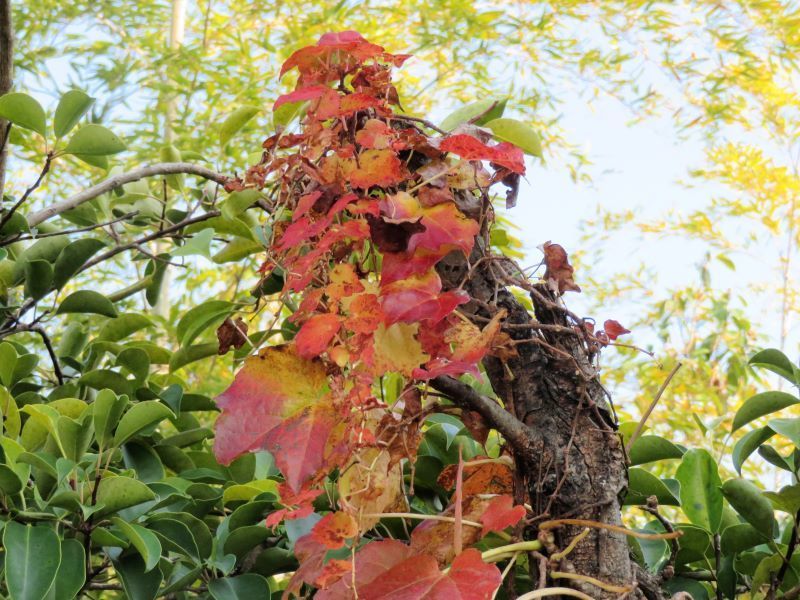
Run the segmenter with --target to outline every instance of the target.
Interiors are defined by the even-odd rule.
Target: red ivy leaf
[[[311,100],[321,97],[324,93],[330,89],[324,85],[313,85],[298,89],[290,93],[281,95],[276,101],[273,106],[273,111],[277,111],[283,104]]]
[[[603,327],[605,332],[610,340],[616,340],[619,336],[631,333],[631,331],[622,326],[618,321],[614,320],[606,320]]]
[[[348,513],[339,511],[330,513],[324,516],[313,528],[311,534],[314,539],[329,549],[334,549],[341,548],[347,539],[355,537],[358,533],[358,525],[354,518]]]
[[[465,134],[456,134],[443,139],[439,146],[440,150],[456,154],[467,160],[488,160],[521,175],[525,175],[524,155],[523,151],[510,143],[505,142],[492,146],[487,145],[471,135]]]
[[[424,321],[429,321],[434,324],[440,321],[454,310],[459,305],[469,301],[469,296],[462,290],[441,293],[441,279],[432,269],[425,274],[417,275],[396,281],[383,287],[381,293],[381,302],[387,324],[402,322],[410,323]]]
[[[409,176],[403,164],[394,152],[390,150],[366,150],[359,154],[359,165],[349,173],[349,180],[353,188],[367,189],[373,186],[389,187],[398,185]]]
[[[508,495],[502,495],[493,499],[486,509],[484,513],[480,518],[480,522],[484,525],[481,535],[485,535],[492,531],[501,531],[510,526],[515,526],[526,514],[525,507],[520,505],[514,506],[512,497]]]
[[[313,316],[301,326],[295,337],[295,341],[298,355],[302,358],[309,359],[317,357],[326,350],[329,344],[341,327],[341,317],[338,315],[327,313]]]
[[[298,356],[291,345],[265,347],[258,355],[249,357],[229,388],[215,399],[222,410],[215,426],[214,454],[221,463],[226,464],[245,452],[266,448],[272,452],[292,489],[299,490],[304,482],[325,464],[326,443],[337,420],[331,404],[327,375],[322,362],[305,360]]]
[[[396,565],[404,561],[414,554],[409,546],[397,540],[388,539],[381,541],[368,543],[356,554],[354,564],[355,587],[359,592],[359,598],[364,587]],[[352,588],[353,582],[350,578],[343,578],[327,590],[321,590],[314,597],[318,600],[340,600],[356,598]]]
[[[365,600],[489,600],[502,581],[500,573],[495,565],[484,563],[478,550],[468,549],[455,558],[447,575],[441,572],[435,559],[428,555],[419,555],[413,556],[396,565],[358,590],[358,598]]]

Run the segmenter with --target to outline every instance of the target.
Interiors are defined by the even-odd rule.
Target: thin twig
[[[139,210],[135,210],[115,219],[100,223],[83,227],[40,234],[15,237],[0,241],[0,247],[21,241],[35,240],[52,237],[81,233],[108,226],[124,221],[139,214]]]
[[[655,408],[664,392],[675,375],[682,366],[682,363],[678,362],[669,374],[645,412],[629,440],[625,448],[626,453],[629,453],[632,446],[641,433],[647,420]]]
[[[8,223],[16,212],[25,202],[33,192],[40,186],[42,181],[50,169],[53,159],[53,155],[52,151],[47,153],[44,165],[38,177],[34,183],[27,188],[19,200],[6,212],[0,218],[0,231],[2,231],[3,227]]]

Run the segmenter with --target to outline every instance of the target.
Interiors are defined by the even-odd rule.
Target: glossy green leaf
[[[71,294],[64,299],[57,309],[57,314],[78,313],[90,313],[97,314],[113,318],[118,317],[117,312],[112,302],[105,296],[92,290],[81,290]]]
[[[542,154],[541,144],[539,136],[533,128],[527,124],[517,120],[508,118],[499,118],[486,123],[485,127],[492,130],[494,137],[502,141],[511,143],[521,149],[526,153],[540,158]]]
[[[264,196],[261,191],[253,189],[244,189],[246,190],[236,191],[230,194],[221,205],[220,208],[223,216],[228,219],[234,219],[244,212],[249,208],[254,205],[256,201]]]
[[[161,544],[156,534],[137,524],[129,523],[118,517],[112,517],[111,521],[127,538],[143,558],[145,563],[145,572],[149,572],[157,566],[161,556],[162,550]]]
[[[676,473],[676,479],[681,483],[680,497],[682,509],[692,523],[713,533],[718,530],[722,516],[723,496],[720,489],[721,483],[717,465],[713,458],[707,451],[700,449],[692,449],[685,453]]]
[[[145,562],[139,554],[128,554],[113,562],[115,571],[120,575],[125,594],[126,600],[155,600],[163,579],[163,575],[159,568],[148,572]]]
[[[791,440],[796,447],[800,448],[800,418],[781,418],[779,419],[773,419],[768,422],[769,427],[777,433]]]
[[[199,561],[201,559],[199,550],[192,534],[187,525],[180,521],[173,519],[159,519],[149,524],[148,527],[159,536],[163,547],[167,550],[181,554]]]
[[[27,94],[19,92],[13,92],[0,96],[0,119],[5,119],[19,127],[37,132],[44,137],[46,137],[46,115],[44,110],[37,100]]]
[[[143,430],[156,424],[167,418],[175,418],[174,413],[164,404],[155,400],[151,400],[136,403],[124,414],[114,435],[113,445],[118,446]]]
[[[194,345],[182,348],[175,352],[171,357],[169,365],[171,372],[176,371],[186,365],[218,354],[218,343],[214,342],[209,343]]]
[[[23,484],[16,472],[10,467],[4,464],[0,464],[0,492],[5,496],[18,494],[23,488]]]
[[[231,302],[220,300],[209,300],[192,308],[182,317],[177,326],[176,333],[181,346],[187,346],[205,331],[211,328],[215,328],[225,320],[234,311],[235,305]]]
[[[78,272],[82,265],[101,249],[106,246],[105,242],[94,238],[82,238],[71,243],[62,250],[55,262],[54,266],[53,287],[60,290],[69,280],[73,276]]]
[[[219,133],[220,145],[224,147],[236,133],[242,129],[254,116],[260,112],[260,108],[253,106],[242,106],[227,116],[220,127]]]
[[[5,565],[4,574],[9,596],[13,600],[44,600],[55,580],[61,561],[61,543],[56,533],[51,527],[44,525],[23,525],[10,520],[5,526],[3,534],[3,546],[5,550]]]
[[[88,124],[83,126],[74,133],[70,139],[64,151],[65,153],[79,155],[82,157],[105,156],[116,154],[126,150],[126,145],[118,136],[108,129],[98,124]]]
[[[777,492],[773,492],[766,491],[762,494],[771,501],[776,510],[780,510],[794,517],[800,509],[800,484],[795,484],[783,487]]]
[[[749,362],[750,365],[767,369],[779,375],[795,385],[799,384],[798,373],[798,369],[784,353],[777,349],[770,348],[761,351],[752,356]]]
[[[247,239],[239,238],[235,238],[229,242],[218,252],[212,256],[212,260],[217,264],[239,261],[253,254],[264,251],[264,247],[261,243]]]
[[[97,393],[93,406],[93,416],[95,436],[97,441],[102,447],[106,447],[113,437],[113,432],[117,425],[122,415],[127,403],[127,398],[117,396],[111,389],[103,389]]]
[[[99,483],[99,487],[97,491],[97,503],[103,505],[103,509],[97,512],[98,516],[110,515],[123,509],[156,499],[155,495],[149,487],[142,482],[129,477],[119,476],[104,477]]]
[[[195,234],[182,246],[178,247],[171,252],[172,256],[176,257],[198,255],[210,258],[210,245],[215,235],[215,231],[210,228],[206,228]]]
[[[725,528],[721,536],[720,546],[723,554],[729,555],[738,553],[764,543],[768,538],[765,532],[758,530],[748,523],[741,523]]]
[[[168,145],[160,148],[160,156],[161,162],[169,163],[182,161],[182,154],[174,145]],[[164,177],[167,183],[170,188],[179,191],[183,189],[184,179],[184,174],[171,174]]]
[[[634,467],[629,470],[629,486],[628,493],[624,501],[625,505],[646,503],[649,496],[656,496],[660,504],[674,506],[678,505],[678,500],[662,480],[646,470]]]
[[[630,463],[632,466],[667,459],[680,459],[683,455],[683,451],[670,441],[658,436],[652,435],[644,435],[636,439],[629,452]]]
[[[150,366],[150,358],[147,352],[141,348],[133,347],[128,347],[121,351],[117,356],[116,364],[123,367],[134,376],[136,380],[142,382],[148,378]]]
[[[24,288],[25,296],[34,300],[38,300],[45,296],[52,287],[52,284],[54,272],[51,263],[41,259],[27,261],[24,268],[25,278]]]
[[[208,585],[209,594],[216,600],[251,600],[257,598],[268,598],[271,592],[269,582],[263,577],[259,575],[251,573],[247,573],[234,577],[228,577],[211,580]]]
[[[731,456],[734,467],[740,475],[742,466],[749,456],[758,449],[759,446],[775,435],[774,431],[768,427],[763,427],[751,431],[744,435],[734,446]]]
[[[504,112],[508,98],[496,99],[488,98],[490,99],[480,100],[461,107],[450,114],[443,120],[440,127],[446,131],[451,131],[459,125],[472,121],[476,125],[483,125],[490,121],[500,118]]]
[[[96,100],[80,90],[70,90],[61,97],[57,106],[54,117],[54,132],[57,138],[61,138],[68,134],[88,111]]]
[[[107,369],[97,369],[88,372],[81,376],[78,382],[80,385],[89,387],[97,390],[101,390],[107,388],[112,390],[119,395],[125,394],[131,396],[134,382],[128,379],[118,372]]]
[[[722,486],[722,492],[724,496],[734,509],[749,523],[758,530],[771,537],[774,521],[773,509],[771,503],[755,485],[744,479],[729,479]]]
[[[158,454],[151,445],[132,440],[122,445],[120,449],[123,461],[126,467],[135,471],[138,479],[146,483],[160,481],[164,478],[165,472],[160,458]]]
[[[75,538],[61,539],[61,561],[56,575],[55,584],[51,587],[47,596],[47,600],[74,600],[85,583],[86,571],[85,553],[82,543]]]
[[[250,550],[267,539],[270,535],[270,531],[263,523],[259,525],[244,526],[236,529],[229,534],[224,543],[224,554],[235,554],[238,559],[242,559]]]
[[[21,429],[21,420],[19,410],[14,399],[5,387],[0,387],[0,414],[2,414],[4,432],[6,437],[11,439],[15,439],[19,436]],[[2,379],[2,368],[0,367],[0,379]],[[0,366],[4,358],[0,355]],[[13,370],[9,375],[9,380],[13,374]]]
[[[770,391],[762,393],[756,394],[743,403],[734,417],[732,427],[733,432],[754,420],[762,416],[776,412],[790,406],[800,403],[798,398],[788,393],[777,391]]]
[[[106,323],[102,328],[98,336],[98,340],[115,341],[119,341],[144,328],[153,326],[153,322],[145,316],[137,313],[127,313],[119,316],[115,319]]]

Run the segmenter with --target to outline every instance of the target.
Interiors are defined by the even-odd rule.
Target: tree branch
[[[10,0],[0,0],[0,96],[6,94],[11,90],[13,79],[13,63],[14,35]],[[2,202],[4,187],[7,156],[7,141],[11,126],[10,122],[0,119],[0,203]]]
[[[479,413],[494,428],[498,430],[515,449],[523,453],[522,456],[528,456],[531,449],[532,439],[525,425],[503,408],[499,403],[479,393],[468,385],[450,376],[439,376],[430,381],[431,386],[448,397],[459,406]]]
[[[119,186],[153,176],[185,173],[196,175],[223,185],[229,180],[228,176],[191,163],[158,163],[116,175],[100,183],[78,193],[60,202],[53,203],[43,210],[28,214],[28,223],[32,227],[95,198]]]

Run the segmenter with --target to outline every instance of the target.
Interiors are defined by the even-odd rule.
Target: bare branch
[[[14,35],[10,0],[0,0],[0,95],[4,95],[11,90],[13,79],[13,63]],[[0,118],[0,202],[2,202],[5,178],[7,155],[7,142],[12,124]]]
[[[191,163],[158,163],[116,175],[100,183],[78,193],[60,202],[54,203],[42,210],[30,214],[27,219],[30,226],[35,226],[55,216],[72,209],[109,191],[119,186],[153,176],[185,173],[196,175],[223,185],[229,180],[228,176]]]
[[[491,426],[499,431],[513,447],[528,456],[531,448],[531,437],[525,425],[507,411],[497,402],[479,393],[467,384],[448,376],[441,376],[433,379],[429,382],[433,388],[444,394],[459,406],[478,412]]]

